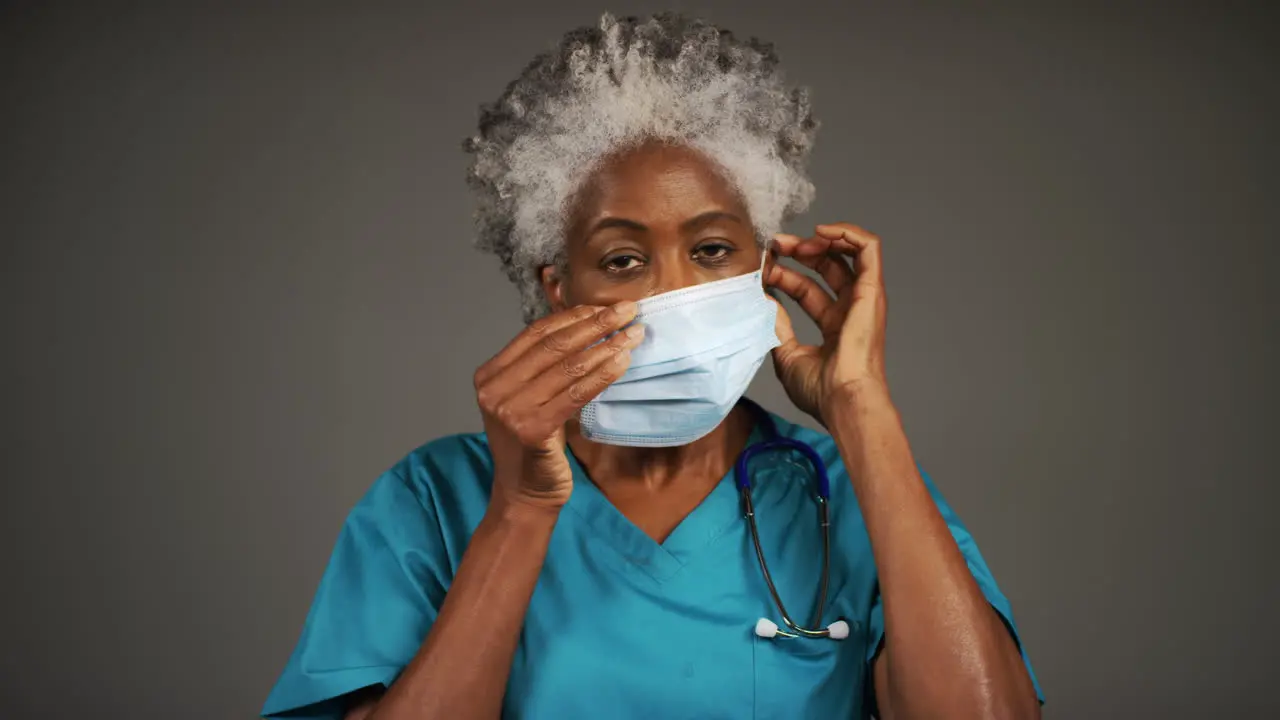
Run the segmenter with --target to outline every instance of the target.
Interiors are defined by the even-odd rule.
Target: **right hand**
[[[564,424],[626,371],[630,361],[630,351],[643,339],[643,326],[633,325],[624,332],[616,332],[634,319],[637,310],[635,302],[625,301],[609,307],[577,306],[539,319],[523,331],[501,351],[477,370],[473,379],[494,463],[493,501],[510,502],[557,510],[566,503],[572,491],[572,472],[565,453]],[[595,343],[614,333],[605,343]]]

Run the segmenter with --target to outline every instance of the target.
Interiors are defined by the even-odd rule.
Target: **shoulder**
[[[434,490],[441,485],[466,484],[471,481],[487,481],[491,479],[492,457],[485,433],[465,433],[446,436],[432,440],[414,449],[399,461],[391,470],[411,485],[424,490]]]
[[[848,479],[848,473],[835,440],[829,433],[792,422],[769,410],[770,416],[774,423],[780,437],[799,441],[811,446],[823,460],[832,479],[838,476]],[[940,494],[932,477],[917,463],[916,468],[929,491],[939,500]]]
[[[812,448],[823,461],[827,472],[832,476],[845,474],[844,464],[834,439],[831,435],[824,431],[811,428],[791,421],[771,411],[769,415],[774,424],[779,437],[785,438],[803,443]]]
[[[834,440],[828,433],[805,426],[791,421],[772,411],[767,411],[774,424],[779,436],[803,442],[810,445],[816,449],[828,446],[834,447]]]
[[[802,468],[801,472],[812,482],[819,474],[826,475],[831,512],[840,519],[832,524],[834,537],[849,557],[869,556],[870,547],[865,528],[865,520],[848,471],[835,439],[827,431],[801,425],[770,411],[769,416],[773,421],[779,437],[805,444],[821,459],[822,467],[816,468],[810,463],[804,462],[793,452],[790,465]]]
[[[376,481],[367,498],[377,497],[381,486],[390,486],[396,495],[411,494],[442,529],[451,528],[465,531],[476,524],[487,506],[492,486],[492,459],[487,438],[483,433],[466,433],[440,437],[415,448],[391,467]]]

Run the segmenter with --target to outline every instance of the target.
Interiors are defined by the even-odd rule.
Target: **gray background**
[[[516,297],[491,259],[472,251],[461,139],[475,126],[477,104],[493,98],[535,52],[607,8],[595,2],[507,3],[441,9],[430,3],[5,3],[0,18],[0,132],[4,421],[0,717],[251,718],[288,656],[344,515],[381,470],[430,437],[479,427],[469,381],[472,370],[519,330]],[[774,39],[793,79],[811,85],[824,128],[813,165],[820,199],[792,229],[851,219],[885,236],[889,287],[891,382],[916,452],[972,529],[1015,609],[1047,694],[1046,718],[1257,717],[1276,712],[1277,607],[1275,427],[1277,178],[1276,26],[1261,6],[1210,4],[784,3],[676,3],[737,30]],[[752,393],[770,407],[797,418],[767,370]],[[652,10],[629,2],[614,12]]]

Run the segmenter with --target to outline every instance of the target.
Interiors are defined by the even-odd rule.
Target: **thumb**
[[[775,332],[780,344],[772,350],[772,356],[775,372],[780,380],[788,377],[793,373],[796,357],[801,354],[796,352],[802,348],[796,336],[790,317],[783,305],[775,298],[771,298],[776,305],[778,310],[775,322]]]
[[[792,322],[784,306],[776,298],[770,297],[771,301],[777,306],[777,315],[775,321],[775,333],[781,345],[773,352],[777,353],[778,349],[789,347],[797,341]]]

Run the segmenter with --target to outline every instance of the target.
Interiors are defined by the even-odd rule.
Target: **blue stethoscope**
[[[827,638],[841,640],[849,636],[849,624],[843,620],[838,620],[823,628],[805,628],[796,623],[788,613],[769,572],[760,540],[755,518],[749,464],[751,460],[767,453],[779,451],[799,453],[813,469],[817,482],[815,498],[819,511],[819,520],[823,538],[823,562],[820,588],[811,625],[816,626],[821,622],[828,588],[830,572],[830,485],[824,462],[811,446],[803,442],[780,436],[772,419],[762,407],[747,398],[742,398],[742,403],[750,409],[765,439],[744,449],[737,459],[734,470],[735,481],[741,497],[744,516],[747,521],[756,553],[767,587],[777,607],[786,630],[767,618],[760,618],[755,625],[755,635],[764,638],[784,637],[789,638]]]

